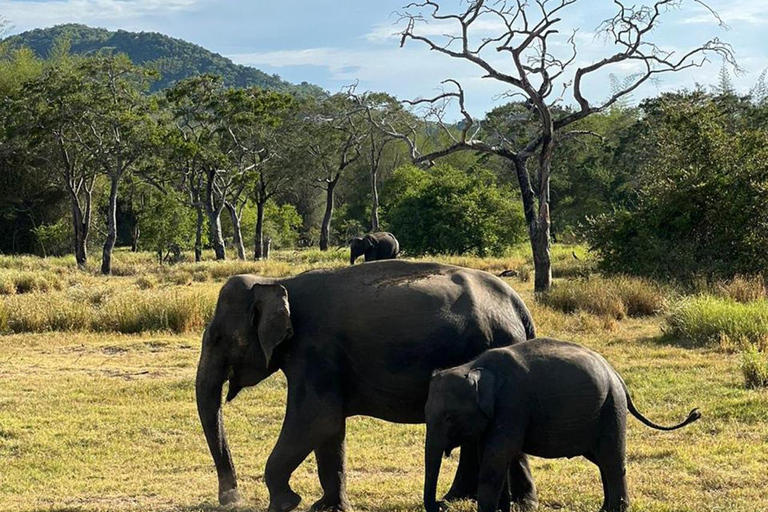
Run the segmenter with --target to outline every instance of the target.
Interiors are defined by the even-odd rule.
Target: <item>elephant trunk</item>
[[[425,457],[425,478],[423,499],[426,512],[439,512],[440,508],[436,499],[437,485],[441,466],[442,458],[445,448],[444,443],[440,442],[437,435],[428,431],[426,440]]]
[[[354,247],[353,246],[350,250],[350,265],[354,265],[355,261],[359,255]]]
[[[196,377],[196,398],[198,411],[204,434],[216,467],[219,485],[219,502],[223,505],[233,503],[239,500],[235,470],[232,460],[222,420],[222,390],[226,375],[226,365],[222,358],[213,356],[209,347],[206,336],[203,343],[203,349]]]

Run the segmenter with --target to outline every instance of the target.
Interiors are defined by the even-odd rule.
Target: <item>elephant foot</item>
[[[288,512],[297,508],[302,500],[301,496],[290,490],[270,500],[268,512]]]
[[[219,501],[220,505],[224,506],[234,504],[239,502],[241,498],[239,493],[237,489],[230,489],[230,490],[219,493]]]
[[[314,503],[309,510],[312,512],[351,512],[352,508],[345,496],[341,498],[337,497],[333,499],[324,497]]]
[[[537,509],[539,504],[537,496],[534,494],[532,495],[527,495],[514,498],[511,500],[512,510],[522,512],[528,512],[533,511]]]
[[[442,500],[444,502],[450,502],[455,501],[466,500],[477,501],[477,492],[471,492],[459,489],[455,489],[451,488],[444,496]]]

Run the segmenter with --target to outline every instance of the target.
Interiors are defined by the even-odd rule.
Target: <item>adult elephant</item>
[[[344,439],[346,417],[366,415],[398,423],[422,423],[432,371],[463,364],[490,347],[506,346],[535,336],[530,313],[516,292],[500,279],[485,272],[432,263],[419,263],[393,260],[332,270],[315,270],[282,280],[246,275],[231,277],[220,292],[215,314],[204,334],[196,381],[197,408],[218,475],[220,503],[227,504],[239,500],[236,476],[223,425],[221,395],[224,382],[229,381],[227,401],[233,400],[242,388],[255,385],[280,369],[288,381],[287,407],[282,430],[266,465],[265,480],[270,496],[269,511],[286,512],[296,507],[302,499],[288,486],[291,473],[314,450],[324,495],[312,509],[349,510],[345,487]],[[477,488],[477,451],[463,450],[451,497],[473,496]],[[523,459],[520,471],[528,471]]]
[[[352,238],[349,243],[350,247],[350,265],[354,264],[356,259],[363,254],[366,262],[390,259],[396,258],[400,251],[399,243],[395,237],[390,232],[377,232],[360,237]]]

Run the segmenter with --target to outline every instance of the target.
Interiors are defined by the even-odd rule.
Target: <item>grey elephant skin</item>
[[[516,462],[522,453],[548,458],[583,456],[599,467],[604,493],[603,511],[625,511],[629,505],[625,472],[625,436],[627,411],[649,427],[661,430],[678,429],[698,419],[700,415],[695,408],[684,422],[671,427],[659,426],[642,416],[635,408],[623,380],[602,356],[582,346],[552,339],[535,339],[509,347],[486,351],[472,362],[434,374],[425,409],[427,428],[424,504],[427,512],[437,512],[442,505],[434,499],[442,456],[458,445],[475,438],[480,441],[481,465],[477,495],[478,512],[496,512],[498,503],[505,512],[510,508],[510,491],[513,502],[526,508],[536,507],[535,488],[529,472],[521,471]]]
[[[399,243],[392,233],[386,232],[377,232],[354,238],[349,241],[350,251],[350,265],[353,265],[360,256],[364,256],[366,262],[390,259],[396,258],[400,252],[400,248]]]
[[[503,281],[485,272],[443,265],[392,260],[332,270],[311,271],[282,281],[244,274],[230,278],[221,290],[214,316],[204,334],[196,381],[196,397],[200,420],[217,470],[220,502],[226,504],[239,500],[236,476],[223,425],[221,396],[224,382],[229,381],[227,400],[232,400],[242,388],[255,385],[280,369],[286,375],[288,386],[287,407],[281,433],[266,466],[265,480],[270,496],[269,510],[283,512],[295,508],[302,499],[290,489],[289,478],[297,466],[314,450],[323,494],[313,509],[349,509],[345,488],[344,438],[346,417],[366,415],[398,423],[422,423],[432,371],[463,363],[492,347],[505,346],[535,337],[531,316],[519,296]],[[477,490],[477,453],[462,458],[456,480],[457,497],[463,489]]]

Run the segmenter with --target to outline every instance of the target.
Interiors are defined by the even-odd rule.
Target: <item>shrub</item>
[[[446,165],[440,165],[427,171],[410,166],[403,167],[395,171],[384,190],[384,203],[389,205],[384,218],[408,254],[474,254],[479,256],[503,254],[505,250],[526,237],[526,230],[522,207],[519,202],[510,199],[514,194],[497,186],[494,175],[488,171],[476,169],[464,172]]]
[[[639,317],[658,314],[664,307],[666,296],[662,288],[654,283],[644,279],[620,276],[612,278],[595,277],[585,280],[568,281],[560,283],[556,283],[550,291],[539,296],[538,300],[550,307],[568,313],[585,312],[617,319],[621,319],[627,316]]]
[[[749,344],[760,346],[768,345],[768,301],[761,301],[744,304],[732,300],[703,295],[680,302],[677,306],[672,308],[666,319],[665,331],[668,336],[690,345],[699,346],[718,344],[723,348],[734,347]]]
[[[754,345],[750,345],[746,350],[742,352],[741,357],[740,367],[745,380],[745,384],[747,388],[759,388],[768,386],[768,354],[761,352]]]

